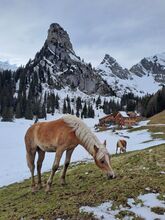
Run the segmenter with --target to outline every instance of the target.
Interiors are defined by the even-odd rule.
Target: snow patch
[[[113,220],[117,218],[115,216],[121,211],[129,211],[134,213],[136,217],[137,216],[141,216],[140,217],[145,219],[146,220],[152,220],[156,219],[163,220],[165,219],[165,216],[164,215],[160,215],[153,212],[151,210],[152,207],[160,207],[165,208],[165,202],[158,199],[159,194],[150,193],[142,195],[141,195],[137,198],[143,202],[137,204],[133,198],[129,198],[127,202],[130,207],[130,208],[120,206],[118,209],[114,210],[111,209],[112,207],[113,202],[111,201],[103,203],[100,205],[96,207],[94,207],[84,206],[80,208],[80,212],[84,212],[93,213],[94,216],[99,219],[109,220]],[[124,220],[125,219],[133,219],[129,216],[125,216]]]

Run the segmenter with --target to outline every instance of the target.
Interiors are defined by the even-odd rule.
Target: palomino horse
[[[118,140],[116,147],[116,155],[118,151],[118,149],[120,149],[120,153],[125,153],[126,152],[126,148],[127,142],[123,139],[119,139],[121,140]]]
[[[38,187],[42,186],[41,185],[41,169],[43,160],[45,156],[45,152],[56,152],[56,154],[51,173],[46,185],[46,191],[49,191],[53,180],[53,177],[59,166],[60,160],[65,150],[66,152],[66,157],[61,177],[61,183],[65,185],[65,176],[68,166],[70,162],[71,156],[74,150],[78,144],[82,145],[93,157],[97,166],[103,171],[107,174],[108,178],[115,178],[115,176],[111,166],[110,156],[105,146],[106,142],[105,141],[103,145],[85,124],[84,122],[75,116],[70,115],[66,115],[60,119],[48,122],[39,122],[31,126],[27,131],[25,137],[26,151],[27,163],[29,168],[31,172],[32,182],[32,191],[36,190],[35,189],[34,172],[35,167],[34,163],[36,152],[38,152],[37,170],[38,178]]]

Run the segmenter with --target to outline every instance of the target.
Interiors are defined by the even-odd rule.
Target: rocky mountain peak
[[[106,63],[108,63],[112,65],[117,62],[116,61],[116,60],[108,54],[105,54],[103,61],[102,60],[101,64]]]
[[[27,75],[30,75],[30,80],[34,78],[33,75],[38,75],[39,79],[41,78],[44,83],[41,82],[41,87],[45,88],[45,87],[49,90],[56,89],[58,90],[68,88],[74,91],[77,89],[89,95],[92,94],[109,95],[114,94],[111,88],[100,76],[92,67],[91,64],[88,64],[82,61],[80,57],[77,56],[73,49],[68,33],[57,23],[54,23],[49,26],[48,35],[44,45],[41,50],[37,53],[35,57],[26,67],[27,71]]]
[[[47,42],[49,46],[51,44],[55,45],[58,44],[64,47],[69,50],[72,50],[73,52],[73,48],[71,43],[70,40],[68,33],[57,23],[52,23],[49,28],[48,30],[48,34],[46,42]]]
[[[103,61],[101,62],[97,69],[100,71],[98,72],[104,72],[103,74],[104,76],[105,72],[109,73],[108,75],[111,77],[119,77],[121,79],[126,79],[130,78],[130,71],[129,73],[128,69],[123,69],[115,59],[108,54],[105,54]]]
[[[151,74],[154,78],[155,81],[159,83],[165,83],[165,53],[160,53],[162,54],[157,54],[153,56],[144,58],[138,63],[135,65],[131,67],[130,71],[136,75],[140,77],[142,77],[146,75],[150,75]]]

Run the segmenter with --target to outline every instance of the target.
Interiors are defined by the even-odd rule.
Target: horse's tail
[[[30,170],[33,170],[34,168],[34,164],[35,156],[37,148],[37,146],[35,146],[34,139],[34,126],[32,125],[27,131],[24,138],[26,149],[26,156],[27,164]]]

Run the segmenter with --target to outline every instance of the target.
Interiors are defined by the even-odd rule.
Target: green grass
[[[165,208],[161,207],[153,207],[152,206],[151,211],[157,213],[155,214],[164,215],[165,213]]]
[[[120,205],[127,206],[127,198],[133,197],[135,200],[139,194],[146,192],[145,188],[148,187],[153,191],[160,193],[160,200],[165,193],[165,175],[159,173],[161,171],[165,171],[165,145],[161,145],[153,148],[128,153],[112,157],[112,166],[117,175],[117,178],[112,180],[107,180],[104,174],[92,163],[82,163],[78,165],[71,166],[68,170],[67,177],[67,184],[64,188],[60,184],[59,173],[56,174],[53,183],[51,192],[48,194],[45,193],[44,188],[34,194],[31,193],[30,188],[30,179],[26,180],[23,182],[10,185],[6,187],[0,188],[0,220],[15,220],[23,218],[23,220],[29,220],[42,218],[45,220],[52,220],[58,217],[66,219],[94,219],[94,217],[90,214],[79,212],[79,207],[86,205],[95,206],[112,199],[114,208]],[[43,176],[44,183],[48,178],[49,173],[45,173]],[[122,217],[125,213],[120,213]]]

